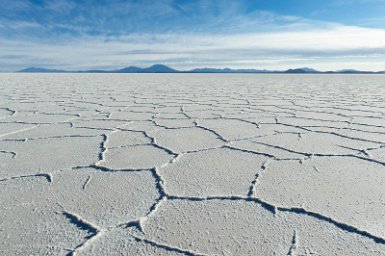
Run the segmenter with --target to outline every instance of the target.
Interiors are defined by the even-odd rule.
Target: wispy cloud
[[[179,68],[210,66],[223,67],[246,67],[280,69],[305,66],[324,69],[354,68],[384,70],[380,65],[385,59],[385,29],[344,25],[340,23],[315,20],[294,15],[282,14],[257,8],[250,8],[247,1],[188,1],[166,0],[123,1],[111,0],[108,7],[85,1],[81,4],[74,1],[43,1],[39,4],[16,0],[5,7],[0,7],[0,14],[4,14],[0,21],[0,68],[4,70],[13,70],[31,66],[80,69],[97,68],[115,68],[130,65],[146,65],[156,63],[164,63]],[[34,17],[25,15],[34,12]]]
[[[348,64],[350,59],[384,58],[385,54],[385,30],[342,26],[335,25],[327,28],[302,31],[274,32],[265,32],[230,35],[162,34],[138,34],[115,37],[93,36],[78,38],[62,43],[49,43],[1,40],[0,52],[4,53],[2,61],[6,62],[5,53],[15,56],[24,56],[18,61],[12,58],[14,66],[26,65],[25,55],[32,63],[45,66],[55,62],[58,67],[89,68],[112,68],[135,64],[144,64],[160,62],[180,67],[199,66],[203,64],[211,66],[222,66],[227,63],[232,67],[247,65],[251,67],[268,68],[297,66],[310,60],[331,59],[335,58],[344,59]]]

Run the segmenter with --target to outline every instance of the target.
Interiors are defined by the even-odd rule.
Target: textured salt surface
[[[383,76],[315,75],[268,75],[94,74],[0,74],[0,255],[385,255],[385,80]]]

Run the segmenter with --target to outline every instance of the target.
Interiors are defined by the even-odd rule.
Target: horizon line
[[[385,69],[380,71],[374,71],[350,69],[349,68],[345,69],[335,70],[320,71],[309,67],[291,68],[283,70],[255,69],[257,68],[230,68],[226,67],[222,68],[212,67],[199,67],[186,70],[180,70],[176,69],[164,64],[155,64],[145,67],[141,67],[134,65],[124,67],[115,69],[97,69],[75,70],[60,69],[56,68],[32,67],[28,67],[20,70],[10,71],[0,71],[2,73],[273,73],[304,73],[309,74],[316,73],[314,74],[331,73],[350,73],[385,74]]]

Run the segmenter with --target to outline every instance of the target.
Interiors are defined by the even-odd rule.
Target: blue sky
[[[116,0],[93,1],[57,0],[0,0],[0,71],[10,71],[32,66],[72,69],[89,69],[99,68],[110,69],[133,65],[146,66],[156,63],[163,63],[182,70],[197,67],[214,67],[283,69],[308,66],[322,70],[335,70],[349,68],[365,70],[385,70],[385,0],[337,0],[333,1],[309,0],[189,0],[132,0],[128,1]]]

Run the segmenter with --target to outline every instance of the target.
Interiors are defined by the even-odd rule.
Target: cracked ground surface
[[[222,75],[150,74],[144,75],[92,74],[0,74],[0,255],[385,255],[385,76],[343,75]]]

